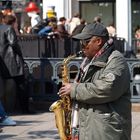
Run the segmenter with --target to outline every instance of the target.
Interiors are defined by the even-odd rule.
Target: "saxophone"
[[[72,106],[70,97],[67,95],[65,96],[60,99],[56,101],[50,106],[49,110],[54,112],[55,114],[56,127],[58,128],[58,132],[61,140],[70,140],[72,139],[71,132],[71,117],[72,109],[71,105]],[[82,54],[82,51],[81,51],[76,54],[68,57],[63,60],[63,64],[62,79],[62,83],[68,83],[69,81],[69,74],[68,67],[67,65],[70,60],[73,59],[78,56]]]

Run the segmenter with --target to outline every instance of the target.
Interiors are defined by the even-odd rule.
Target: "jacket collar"
[[[113,51],[114,49],[114,45],[112,45],[114,44],[110,45],[108,49],[107,49],[99,56],[92,61],[91,65],[93,65],[99,67],[105,67],[109,57]]]

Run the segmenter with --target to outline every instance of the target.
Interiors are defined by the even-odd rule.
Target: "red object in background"
[[[31,1],[25,9],[26,12],[31,12],[36,11],[34,12],[39,12],[39,8],[37,7],[36,3],[32,2]]]

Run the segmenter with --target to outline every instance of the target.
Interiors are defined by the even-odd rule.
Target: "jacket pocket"
[[[114,129],[122,131],[123,129],[124,120],[122,118],[118,113],[114,112],[112,113],[111,114],[111,115],[109,119],[109,125],[110,123],[113,128],[114,126]]]
[[[114,112],[112,113],[96,114],[95,116],[99,123],[102,123],[102,128],[103,126],[102,131],[104,132],[100,132],[104,135],[105,139],[106,140],[106,139],[111,140],[109,139],[117,140],[121,140],[121,139],[123,136],[123,126],[124,122],[122,118],[121,119],[120,115]]]

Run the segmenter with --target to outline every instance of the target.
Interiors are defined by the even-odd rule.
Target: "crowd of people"
[[[64,17],[60,17],[58,20],[57,17],[51,17],[41,20],[39,20],[33,19],[31,12],[28,12],[27,10],[27,15],[30,15],[31,18],[30,22],[34,20],[35,20],[33,25],[31,25],[31,23],[26,25],[26,19],[24,25],[22,22],[21,33],[30,34],[35,34],[43,36],[46,36],[53,33],[58,35],[59,37],[63,37],[62,38],[67,36],[70,37],[76,34],[77,33],[81,32],[85,25],[88,24],[85,19],[81,18],[79,14],[80,13],[76,13],[71,19],[67,19]],[[109,33],[109,35],[115,37],[116,35],[116,30],[114,25],[113,24],[109,24],[107,27],[107,29]],[[101,18],[98,16],[94,18],[93,23],[97,22],[102,23]],[[63,26],[63,28],[60,28],[60,26]],[[37,13],[35,14],[39,16]],[[29,20],[29,16],[27,17]],[[34,14],[36,13],[34,12],[33,12]]]

